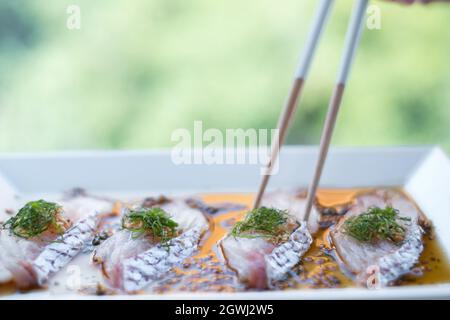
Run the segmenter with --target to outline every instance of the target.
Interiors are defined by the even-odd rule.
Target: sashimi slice
[[[6,267],[4,267],[1,263],[0,265],[0,284],[8,282],[12,280],[12,275]]]
[[[171,240],[165,245],[159,244],[140,254],[132,258],[126,259],[123,263],[123,287],[125,291],[132,292],[140,290],[144,288],[154,281],[159,279],[171,271],[173,267],[181,264],[185,259],[189,257],[197,250],[198,242],[202,232],[201,228],[193,228],[183,233],[179,236]]]
[[[69,230],[60,237],[56,239],[56,241],[46,246],[32,264],[33,269],[36,275],[38,284],[43,285],[49,278],[52,273],[55,273],[67,265],[92,239],[96,230],[98,219],[98,217],[92,215],[78,222]]]
[[[58,270],[74,256],[75,252],[73,247],[69,252],[63,254],[62,251],[67,249],[67,245],[75,245],[74,234],[83,232],[83,237],[76,237],[82,239],[89,234],[88,230],[94,224],[91,222],[87,222],[82,218],[87,216],[88,221],[94,220],[95,213],[107,213],[112,211],[113,203],[103,200],[93,199],[86,197],[78,197],[65,201],[62,205],[62,214],[66,221],[70,221],[76,223],[61,236],[47,232],[41,236],[37,236],[29,239],[18,237],[8,230],[0,230],[0,265],[10,272],[5,274],[0,283],[14,281],[17,288],[26,289],[43,284],[50,274],[50,273]],[[78,242],[76,246],[81,246]]]
[[[222,240],[220,244],[223,254],[226,259],[228,266],[236,272],[240,281],[250,288],[263,289],[267,288],[268,284],[268,279],[266,269],[266,256],[272,252],[275,247],[275,245],[262,238],[245,238],[228,236]]]
[[[280,220],[277,231],[273,234],[268,234],[263,230],[259,232],[257,227],[248,234],[236,234],[235,229],[221,241],[220,245],[227,262],[228,266],[236,272],[240,281],[246,284],[248,288],[261,289],[265,289],[272,286],[274,282],[284,279],[286,275],[294,266],[300,262],[301,258],[309,248],[312,242],[312,237],[305,221],[299,222],[295,216],[284,210],[262,207],[248,213],[243,222],[258,218],[252,218],[252,216],[260,215],[258,220],[262,222],[277,213],[282,216],[289,217],[284,220]]]
[[[268,193],[262,198],[261,206],[271,208],[275,208],[281,210],[286,210],[292,215],[299,221],[303,221],[305,219],[306,197],[306,193],[287,191],[282,190]],[[313,205],[308,221],[308,228],[310,233],[316,233],[319,228],[319,220],[320,216],[318,211],[315,205]]]
[[[100,264],[104,275],[110,284],[117,288],[128,290],[133,287],[130,283],[125,288],[126,280],[134,275],[128,275],[131,269],[125,266],[134,259],[140,260],[139,255],[143,253],[143,257],[152,256],[154,253],[159,254],[160,243],[154,239],[149,235],[143,234],[136,236],[132,231],[125,229],[121,229],[105,241],[96,249],[93,259],[94,263]],[[178,237],[183,237],[184,233],[189,232],[190,238],[196,237],[195,243],[197,244],[201,236],[209,227],[209,222],[203,213],[199,210],[191,207],[187,204],[185,199],[172,199],[161,197],[156,199],[146,199],[143,204],[147,208],[157,207],[162,209],[168,213],[169,217],[177,223],[180,234]],[[172,265],[174,257],[167,255],[162,262],[165,266]],[[174,252],[183,247],[178,245],[177,237],[171,240],[174,245]],[[146,281],[138,283],[140,287]],[[185,250],[181,250],[179,253],[188,252]],[[149,276],[146,283],[151,280]],[[172,247],[162,246],[167,249]]]
[[[331,238],[340,259],[350,271],[357,275],[360,282],[364,285],[370,285],[367,281],[373,270],[378,270],[378,278],[380,286],[386,286],[403,275],[409,272],[417,262],[423,249],[423,244],[422,239],[423,231],[419,224],[420,219],[422,215],[416,206],[407,198],[398,192],[394,191],[378,191],[359,195],[354,205],[347,214],[335,227],[330,233]],[[372,207],[384,208],[391,207],[398,210],[399,217],[409,218],[409,222],[405,226],[406,232],[404,241],[399,245],[386,240],[378,241],[375,243],[367,243],[359,241],[344,232],[344,226],[346,219],[362,214]]]

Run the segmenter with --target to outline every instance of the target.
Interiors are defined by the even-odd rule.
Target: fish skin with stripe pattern
[[[132,258],[126,259],[123,263],[123,287],[125,291],[130,292],[138,291],[143,289],[154,281],[160,279],[174,267],[181,264],[185,259],[189,257],[197,250],[199,241],[202,231],[200,228],[193,228],[183,233],[179,236],[171,240],[165,245],[159,244],[140,254]]]
[[[51,233],[26,239],[16,236],[9,230],[0,230],[0,264],[0,284],[11,282],[19,289],[28,289],[44,285],[51,275],[60,270],[78,254],[88,243],[95,233],[95,228],[102,214],[113,212],[113,202],[82,195],[65,200],[60,203],[62,207],[61,215],[68,221],[72,221],[73,225],[61,235]]]

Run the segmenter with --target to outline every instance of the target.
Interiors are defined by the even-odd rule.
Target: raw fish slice
[[[312,238],[304,222],[302,225],[293,231],[289,236],[287,241],[277,246],[263,238],[246,238],[236,237],[229,235],[221,242],[221,248],[229,266],[236,271],[240,280],[246,284],[249,288],[264,289],[270,287],[273,282],[284,279],[286,275],[294,266],[300,262],[301,258],[309,248],[312,242]]]
[[[94,216],[101,218],[109,214],[117,214],[114,201],[109,200],[101,198],[97,198],[92,196],[86,195],[71,198],[68,200],[60,202],[64,209],[65,215],[70,219],[75,222],[87,217]]]
[[[258,228],[252,230],[247,234],[241,234],[234,230],[220,242],[220,246],[229,266],[236,271],[240,281],[246,284],[249,288],[264,289],[271,286],[274,282],[284,279],[286,275],[301,259],[312,243],[312,238],[305,221],[300,223],[296,216],[287,210],[302,210],[303,204],[294,196],[284,193],[274,193],[269,196],[272,206],[258,209],[250,212],[244,219],[242,227],[248,221],[263,221],[276,218],[275,212],[281,215],[287,213],[286,220],[277,228],[282,228],[273,235],[265,233],[267,228],[263,226],[262,233],[258,233]],[[266,198],[266,206],[268,202]]]
[[[33,269],[36,274],[38,284],[41,285],[47,281],[51,274],[60,270],[65,266],[91,242],[96,231],[103,214],[110,213],[114,210],[112,202],[86,197],[80,197],[68,202],[65,206],[65,210],[71,212],[71,216],[76,218],[85,217],[80,220],[71,228],[61,236],[56,239],[56,241],[46,246],[32,264]]]
[[[161,206],[161,208],[168,212],[172,219],[178,223],[178,228],[182,230],[186,230],[196,228],[204,231],[208,229],[209,225],[208,221],[203,213],[198,209],[191,208],[184,199],[175,199]]]
[[[369,267],[378,267],[380,284],[384,286],[388,285],[392,281],[409,272],[418,260],[423,249],[422,236],[423,232],[421,227],[418,224],[421,214],[414,204],[408,199],[399,193],[394,191],[378,191],[372,193],[364,194],[357,197],[355,205],[350,210],[347,215],[350,216],[356,216],[365,212],[372,207],[377,207],[384,208],[390,206],[399,210],[399,217],[409,217],[411,220],[405,225],[406,231],[405,239],[401,245],[397,245],[389,241],[379,241],[375,244],[361,242],[348,235],[343,232],[343,227],[346,218],[342,219],[330,233],[331,238],[339,257],[348,269],[357,275],[360,281],[363,282],[367,281]]]
[[[37,256],[45,245],[44,243],[40,242],[30,241],[10,234],[9,230],[0,230],[0,263],[4,269],[8,270],[0,280],[0,284],[14,281],[16,286],[24,289],[30,286],[30,283],[34,283],[34,276],[29,267],[28,262],[37,257]]]
[[[0,265],[0,284],[8,282],[12,280],[12,275],[6,267],[4,267],[1,263]]]
[[[133,258],[139,254],[145,252],[158,244],[150,236],[142,235],[137,237],[129,230],[124,229],[118,231],[112,236],[102,243],[95,251],[93,261],[96,263],[101,264],[103,273],[111,285],[117,288],[123,287],[123,262],[129,258]],[[201,234],[208,229],[209,224],[205,216],[200,210],[191,208],[184,199],[173,199],[163,198],[165,201],[150,201],[153,199],[147,199],[143,204],[150,203],[147,207],[157,206],[165,210],[174,221],[178,223],[178,229],[184,232],[191,229],[201,230]]]
[[[121,287],[121,280],[122,268],[121,263],[128,258],[132,257],[149,249],[155,244],[151,238],[144,235],[137,237],[129,230],[124,229],[118,231],[112,236],[103,242],[95,251],[93,259],[94,263],[101,265],[102,271],[113,287]]]
[[[273,249],[271,253],[265,257],[267,273],[269,282],[281,280],[285,278],[287,273],[295,266],[310,247],[312,243],[312,238],[304,222],[289,236],[289,240]]]
[[[185,232],[181,235],[171,240],[165,245],[159,244],[140,254],[135,257],[128,259],[123,262],[123,289],[128,292],[132,292],[140,290],[146,287],[152,282],[161,278],[169,272],[176,266],[181,264],[184,260],[192,255],[197,249],[199,239],[202,233],[202,229],[198,228],[193,228]]]
[[[92,239],[96,230],[99,218],[94,215],[92,215],[78,222],[70,229],[54,242],[44,248],[43,250],[33,263],[32,266],[36,274],[38,284],[43,285],[49,278],[52,273],[55,273],[67,265]]]
[[[4,258],[7,254],[7,247],[3,248],[3,243],[7,239],[1,240],[7,236],[7,231],[2,230],[2,223],[11,217],[6,213],[11,211],[17,211],[18,202],[16,198],[17,192],[13,186],[0,174],[0,222],[0,287],[3,283],[7,283],[13,280],[13,274],[10,272],[7,264],[10,259]]]
[[[56,234],[53,238],[48,235],[31,239],[26,239],[15,236],[8,230],[0,230],[0,246],[3,250],[0,250],[0,264],[9,271],[11,277],[3,279],[0,283],[5,282],[14,281],[16,286],[22,289],[26,289],[41,283],[37,277],[36,271],[33,267],[33,263],[40,255],[45,253],[44,257],[50,257],[49,252],[55,248],[56,243],[52,242],[57,238]],[[109,213],[112,209],[112,204],[106,201],[84,197],[77,197],[62,203],[63,209],[63,215],[66,220],[77,221],[81,218],[97,212]],[[54,261],[55,264],[58,265],[62,262]],[[74,227],[68,231],[77,229]]]
[[[266,255],[270,254],[276,246],[263,238],[248,238],[236,237],[229,235],[221,241],[220,245],[223,254],[226,259],[228,266],[232,268],[237,274],[240,281],[246,284],[248,288],[265,289],[268,285],[268,279],[266,271]]]
[[[295,193],[286,191],[277,191],[275,192],[268,193],[263,197],[261,206],[271,208],[275,208],[281,210],[286,210],[292,215],[299,221],[303,221],[305,212],[306,202],[306,196],[298,192]],[[320,216],[317,208],[313,205],[310,215],[308,223],[309,232],[314,233],[318,231],[319,227],[319,220]]]

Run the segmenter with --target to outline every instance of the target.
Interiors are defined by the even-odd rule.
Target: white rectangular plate
[[[128,196],[135,195],[211,192],[254,192],[260,180],[260,165],[174,165],[169,151],[96,151],[35,154],[0,154],[0,210],[9,206],[15,194],[20,194],[27,198],[38,196],[53,195],[75,187],[81,187],[96,193]],[[444,152],[437,147],[400,147],[396,148],[337,148],[331,150],[321,182],[322,187],[344,188],[349,187],[403,187],[413,198],[434,224],[439,241],[448,257],[450,252],[450,233],[445,229],[450,223],[450,162]],[[317,299],[450,298],[450,284],[399,287],[376,290],[360,289],[320,289],[233,293],[201,293],[102,297],[102,299]],[[285,147],[282,152],[278,174],[272,177],[269,189],[304,187],[309,184],[318,150],[312,147]],[[82,299],[99,298],[90,296],[58,296],[43,292],[8,296],[3,298],[65,299],[69,298]]]

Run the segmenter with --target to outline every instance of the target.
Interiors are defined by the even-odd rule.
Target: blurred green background
[[[176,128],[192,128],[194,120],[204,120],[204,128],[273,128],[288,90],[315,6],[314,0],[235,0],[219,1],[197,0],[136,0],[132,1],[90,0],[1,0],[0,5],[0,151],[33,151],[79,149],[139,149],[172,146],[171,133]],[[390,3],[374,2],[380,6],[382,14],[382,30],[365,30],[338,121],[333,143],[337,145],[379,145],[440,144],[450,152],[450,5],[442,5],[406,7]],[[305,95],[288,139],[289,144],[318,144],[327,105],[335,80],[348,18],[351,10],[352,1],[337,1],[322,41],[305,90]],[[76,3],[81,7],[81,30],[67,30],[67,6]]]

